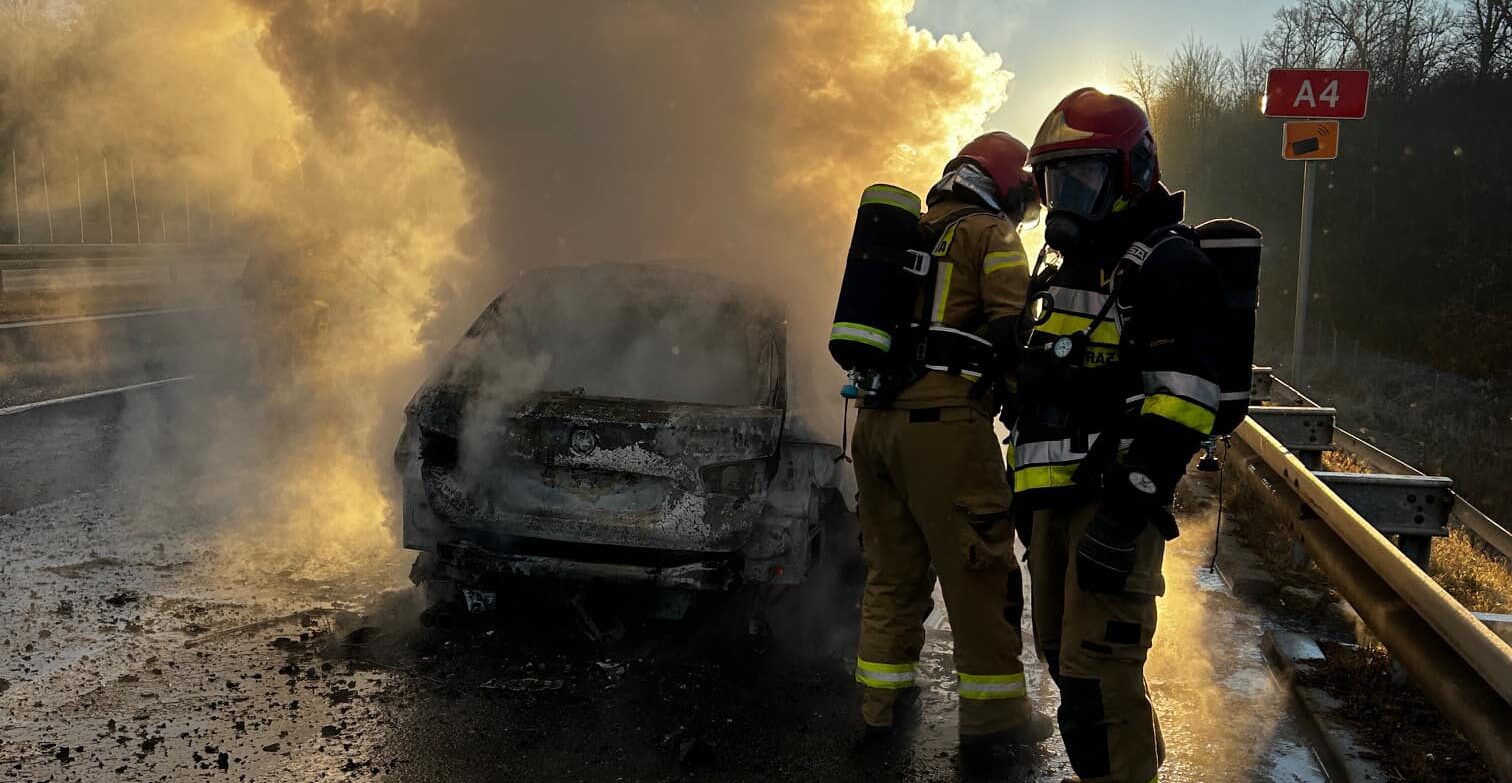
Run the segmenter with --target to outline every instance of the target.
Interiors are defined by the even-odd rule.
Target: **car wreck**
[[[788,410],[788,350],[785,312],[773,301],[713,275],[670,265],[598,264],[530,271],[488,306],[409,403],[395,462],[403,478],[403,544],[419,552],[411,579],[433,589],[452,590],[530,580],[645,587],[684,592],[727,592],[749,585],[791,586],[805,582],[829,551],[854,544],[853,479],[837,445],[810,439]]]

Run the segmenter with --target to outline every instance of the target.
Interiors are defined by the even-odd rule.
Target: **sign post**
[[[1311,161],[1336,159],[1339,140],[1339,119],[1360,119],[1365,116],[1369,90],[1369,72],[1364,70],[1334,69],[1277,69],[1269,70],[1262,111],[1266,116],[1309,119],[1326,118],[1322,121],[1286,122],[1283,129],[1283,159],[1303,161],[1303,185],[1299,240],[1298,273],[1291,365],[1292,380],[1301,386],[1304,382],[1303,357],[1305,348],[1316,177]]]
[[[1292,370],[1294,382],[1300,386],[1303,382],[1302,378],[1308,303],[1313,219],[1316,178],[1309,161],[1303,160],[1303,183],[1298,262],[1298,277],[1292,348]]]

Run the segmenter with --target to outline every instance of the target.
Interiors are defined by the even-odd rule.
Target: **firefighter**
[[[1020,367],[1018,388],[1021,410],[1011,449],[1016,503],[1035,509],[1029,555],[1033,623],[1037,647],[1061,693],[1058,722],[1077,781],[1143,783],[1155,780],[1165,749],[1142,671],[1156,626],[1156,597],[1163,594],[1162,558],[1165,542],[1178,534],[1168,506],[1188,462],[1212,429],[1219,401],[1216,323],[1222,304],[1218,276],[1183,224],[1184,193],[1172,193],[1161,184],[1154,140],[1143,111],[1127,99],[1084,87],[1065,98],[1044,121],[1028,159],[1046,210],[1046,242],[1061,263],[1036,272],[1033,286],[1037,312]]]
[[[965,146],[929,192],[920,226],[933,243],[934,277],[918,298],[914,344],[907,355],[918,358],[904,381],[861,406],[853,444],[867,572],[855,679],[863,685],[862,717],[873,734],[893,728],[895,704],[916,702],[916,669],[936,574],[949,612],[959,684],[959,730],[964,755],[989,759],[1010,745],[1040,741],[1054,731],[1050,721],[1032,711],[1025,689],[1018,618],[1022,583],[1012,545],[1014,529],[1008,512],[1011,492],[993,422],[1002,400],[993,380],[1012,367],[1020,343],[1014,337],[1029,281],[1028,260],[1015,230],[1028,209],[1038,209],[1025,165],[1027,147],[1004,132],[983,135]]]

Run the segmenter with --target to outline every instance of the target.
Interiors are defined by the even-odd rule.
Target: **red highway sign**
[[[1343,69],[1276,69],[1269,70],[1262,112],[1268,117],[1358,119],[1365,117],[1369,90],[1369,74],[1367,70]]]

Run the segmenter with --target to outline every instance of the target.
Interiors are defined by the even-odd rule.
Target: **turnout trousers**
[[[1156,627],[1156,597],[1164,593],[1162,566],[1165,541],[1153,526],[1147,527],[1136,542],[1136,562],[1125,594],[1111,595],[1082,591],[1077,583],[1075,550],[1098,508],[1095,499],[1036,511],[1029,553],[1033,625],[1038,649],[1062,695],[1057,721],[1073,768],[1084,783],[1149,783],[1158,780],[1158,769],[1165,755],[1159,722],[1144,678],[1144,667]]]
[[[859,493],[859,518],[867,567],[856,675],[862,686],[862,717],[870,726],[891,726],[893,706],[902,690],[915,685],[915,668],[924,643],[924,621],[931,608],[935,576],[939,581],[950,618],[958,682],[960,735],[979,736],[1012,729],[1030,716],[1023,673],[1019,619],[1023,601],[1021,576],[1013,552],[1014,529],[1009,513],[1011,493],[991,417],[965,404],[935,408],[865,408],[859,413],[853,445]]]

